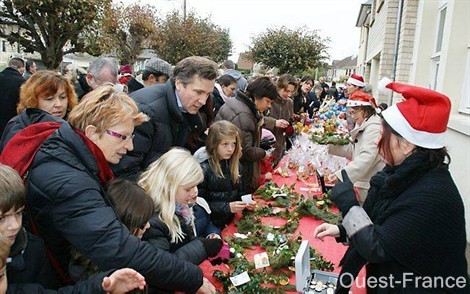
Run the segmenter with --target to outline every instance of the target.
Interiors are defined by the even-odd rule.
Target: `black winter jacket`
[[[55,289],[58,285],[57,277],[50,264],[47,258],[43,240],[21,229],[18,234],[10,250],[9,259],[7,262],[7,278],[9,284],[20,283],[38,283],[45,288],[50,289]]]
[[[92,275],[89,279],[82,281],[77,282],[76,285],[59,288],[56,292],[50,289],[45,289],[42,285],[34,283],[24,283],[18,284],[16,283],[8,285],[7,294],[28,294],[32,293],[37,294],[52,294],[56,293],[61,294],[81,294],[85,293],[92,294],[99,294],[104,293],[102,286],[102,282],[104,278],[111,275],[115,271],[110,269],[110,271],[99,273]]]
[[[150,228],[145,233],[142,239],[147,241],[159,250],[166,251],[172,253],[180,259],[191,262],[194,264],[198,265],[204,261],[207,257],[204,245],[200,239],[195,237],[193,229],[189,226],[185,224],[183,219],[178,215],[182,230],[185,235],[183,241],[176,243],[172,243],[169,228],[158,216],[154,216],[150,221]]]
[[[201,164],[204,175],[204,181],[198,185],[199,194],[198,195],[207,201],[211,210],[211,218],[214,224],[221,229],[225,228],[226,225],[230,223],[234,216],[230,209],[230,202],[236,201],[240,201],[242,193],[240,183],[233,184],[231,178],[229,168],[229,160],[223,160],[220,162],[221,168],[225,178],[218,177],[211,168],[208,159]]]
[[[135,132],[136,135],[133,141],[134,145],[133,151],[129,152],[123,157],[118,165],[113,165],[112,168],[116,176],[136,180],[141,172],[173,146],[185,147],[189,136],[192,130],[200,130],[202,133],[205,129],[201,120],[199,113],[193,115],[188,113],[182,113],[177,104],[174,81],[171,79],[165,84],[158,84],[138,90],[129,95],[136,101],[140,111],[148,115],[150,120],[136,127]]]
[[[89,259],[102,270],[130,267],[144,275],[149,285],[170,289],[194,292],[202,285],[203,279],[202,271],[198,267],[183,261],[161,250],[157,250],[147,243],[130,234],[126,227],[121,223],[110,205],[100,183],[97,162],[86,145],[69,124],[65,123],[43,143],[31,165],[27,182],[28,198],[27,203],[40,234],[65,273],[70,260],[70,251],[71,245]]]
[[[23,129],[33,124],[41,122],[57,122],[61,123],[65,122],[63,119],[55,117],[44,111],[40,109],[33,108],[29,108],[23,110],[20,114],[11,119],[6,126],[3,133],[0,144],[0,154],[7,144],[14,135]]]
[[[350,238],[351,245],[340,264],[345,284],[348,284],[346,273],[353,273],[353,278],[365,263],[368,277],[374,277],[375,281],[384,280],[391,281],[389,277],[393,277],[394,289],[387,287],[368,288],[368,293],[421,293],[434,291],[440,293],[444,290],[449,293],[469,293],[470,286],[465,255],[466,244],[465,217],[463,202],[446,165],[442,164],[443,159],[434,158],[427,153],[415,152],[397,166],[387,166],[373,177],[364,208],[373,224],[362,228]],[[435,289],[426,288],[426,279],[446,278],[453,277],[452,283],[458,277],[466,281],[466,288],[455,287],[449,288],[434,282]],[[348,293],[348,289],[338,287],[338,293]]]
[[[214,117],[216,116],[221,106],[225,104],[225,102],[222,97],[219,91],[215,86],[214,89],[212,93],[213,97],[213,102],[214,110],[213,108],[214,116]]]
[[[196,233],[198,237],[207,238],[209,235],[214,234],[221,236],[221,230],[213,224],[213,223],[208,212],[201,206],[197,204],[193,207],[194,221],[196,229]]]
[[[21,85],[26,81],[19,72],[19,71],[11,67],[6,67],[0,74],[0,136],[2,135],[5,126],[9,120],[17,114],[16,108],[19,100],[19,94]]]

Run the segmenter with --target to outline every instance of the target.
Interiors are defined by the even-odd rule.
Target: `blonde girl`
[[[143,238],[156,247],[176,254],[182,259],[198,264],[207,258],[217,255],[222,245],[222,240],[215,239],[196,238],[192,206],[196,203],[198,192],[198,184],[203,181],[203,174],[199,164],[188,151],[180,148],[175,148],[170,150],[149,166],[148,170],[143,173],[138,184],[153,198],[155,205],[155,213],[150,222],[150,227]]]
[[[201,165],[204,175],[204,181],[198,185],[200,196],[208,202],[211,210],[211,219],[216,226],[222,229],[232,220],[235,213],[243,211],[248,205],[240,200],[241,193],[242,195],[239,165],[239,161],[241,154],[241,147],[239,131],[237,127],[229,121],[222,120],[216,122],[210,127],[206,143],[206,151],[209,158],[201,163]],[[254,203],[249,206],[254,206]]]

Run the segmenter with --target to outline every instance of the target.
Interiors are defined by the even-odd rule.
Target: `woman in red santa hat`
[[[351,143],[347,145],[329,145],[329,153],[335,155],[345,157],[352,161],[343,169],[336,171],[328,176],[328,180],[333,183],[343,180],[341,174],[342,170],[346,171],[359,194],[359,202],[362,207],[366,199],[370,180],[377,172],[383,169],[384,165],[379,154],[376,143],[380,136],[381,126],[381,118],[376,114],[377,105],[373,96],[361,91],[356,91],[352,93],[347,102],[348,112],[355,124],[355,128],[350,132],[351,138]]]
[[[350,97],[354,92],[361,91],[366,85],[362,76],[354,74],[352,74],[348,79],[346,83],[346,91],[347,97]]]
[[[342,268],[337,289],[337,293],[346,293],[362,267],[366,264],[368,288],[373,293],[414,293],[431,292],[470,293],[469,278],[467,273],[465,217],[462,199],[448,169],[450,158],[443,144],[451,107],[449,97],[431,90],[395,82],[386,83],[386,87],[401,94],[406,100],[390,107],[382,112],[384,121],[378,147],[386,167],[371,179],[369,192],[364,207],[360,207],[347,173],[342,171],[343,181],[338,183],[332,191],[331,198],[337,205],[344,217],[341,225],[323,224],[315,229],[314,236],[320,240],[327,236],[337,237],[337,241],[349,241],[350,245],[340,264]]]

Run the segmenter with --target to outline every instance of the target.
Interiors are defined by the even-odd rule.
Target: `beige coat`
[[[377,115],[373,115],[362,123],[362,125],[351,131],[351,139],[353,143],[346,145],[329,145],[329,153],[335,155],[346,157],[352,161],[344,168],[355,187],[357,187],[359,192],[362,204],[365,199],[368,190],[370,186],[369,181],[378,171],[382,170],[385,165],[382,161],[377,149],[376,142],[380,136],[381,128],[381,118]],[[334,172],[338,179],[342,181],[341,170]]]

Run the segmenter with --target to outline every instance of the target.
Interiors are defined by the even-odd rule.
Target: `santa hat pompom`
[[[387,88],[387,84],[388,86],[393,81],[386,77],[383,77],[379,82],[377,88],[380,93],[385,94],[391,94],[393,91],[391,89]]]

